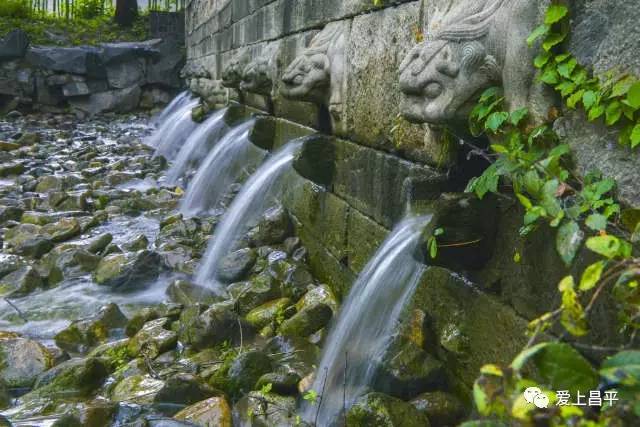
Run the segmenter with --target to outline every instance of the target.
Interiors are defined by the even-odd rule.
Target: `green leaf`
[[[568,344],[556,342],[543,342],[523,351],[513,360],[511,367],[515,370],[522,370],[530,362],[535,366],[543,381],[553,390],[569,390],[573,395],[578,391],[594,390],[598,384],[598,375],[589,362],[572,347]]]
[[[577,65],[577,61],[574,57],[571,60],[565,63],[562,63],[558,65],[557,69],[559,74],[563,77],[569,79],[574,69],[575,69]]]
[[[580,89],[569,97],[567,100],[567,106],[572,109],[576,108],[577,103],[581,101],[582,100],[585,93],[585,89]]]
[[[556,86],[555,89],[560,92],[562,97],[566,97],[570,95],[575,91],[576,87],[575,83],[574,83],[570,81],[563,81],[563,82]]]
[[[481,94],[479,101],[480,103],[484,103],[489,100],[495,98],[501,93],[501,89],[498,87],[491,87],[487,89]]]
[[[529,210],[530,209],[533,207],[532,202],[525,196],[521,194],[517,193],[516,192],[516,196],[525,209]]]
[[[584,235],[576,221],[566,221],[558,230],[556,237],[556,248],[560,256],[566,265],[570,265],[575,257],[584,237]]]
[[[640,144],[640,123],[636,125],[635,125],[632,130],[630,135],[630,139],[631,147],[634,148],[639,144]]]
[[[534,60],[534,66],[539,69],[545,66],[553,56],[554,55],[550,52],[544,51],[538,55]]]
[[[629,232],[632,233],[637,229],[640,224],[640,209],[626,209],[621,212],[620,220],[625,229]]]
[[[550,50],[555,46],[561,43],[566,37],[566,33],[550,33],[544,41],[542,45],[542,46],[545,51],[549,51]]]
[[[635,82],[630,88],[627,94],[626,100],[629,106],[635,109],[640,109],[640,82]]]
[[[602,236],[591,237],[587,240],[586,245],[590,250],[603,256],[610,259],[616,257],[620,253],[622,245],[621,241],[616,237],[609,235]]]
[[[603,363],[600,370],[600,375],[605,378],[610,382],[616,384],[622,384],[626,386],[635,386],[640,385],[640,351],[636,350],[626,350],[618,353],[606,359]]]
[[[597,93],[591,90],[585,91],[582,97],[582,101],[584,106],[587,110],[591,108],[597,101],[598,97]]]
[[[486,129],[496,133],[509,117],[509,114],[506,112],[495,112],[488,116],[485,126]]]
[[[540,80],[545,83],[550,85],[554,85],[558,83],[559,81],[559,75],[555,68],[549,67],[548,66],[540,77]]]
[[[619,97],[627,94],[636,80],[629,76],[619,81],[613,86],[612,93],[610,94],[610,98]]]
[[[589,110],[588,119],[589,121],[593,121],[597,119],[602,116],[605,112],[605,107],[602,105],[597,105],[595,106]]]
[[[527,39],[527,45],[532,46],[535,41],[541,37],[546,36],[550,29],[550,26],[544,24],[534,29],[534,30]]]
[[[547,10],[544,23],[547,25],[552,25],[558,22],[564,18],[568,13],[568,9],[566,6],[559,4],[552,4]]]
[[[607,225],[607,220],[605,216],[595,213],[597,214],[592,214],[587,217],[585,224],[591,229],[595,231],[600,231],[606,229]]]
[[[518,126],[523,119],[528,115],[528,110],[526,107],[513,111],[510,116],[510,121],[512,125],[517,126]]]
[[[622,115],[622,104],[617,101],[613,101],[607,106],[606,111],[606,124],[611,126],[618,122]]]
[[[582,275],[579,287],[580,291],[587,291],[593,288],[597,284],[601,277],[604,268],[606,264],[604,261],[599,261],[592,264],[586,268]]]

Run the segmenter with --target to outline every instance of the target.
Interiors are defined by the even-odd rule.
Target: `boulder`
[[[170,284],[166,291],[166,293],[170,300],[174,302],[186,305],[191,305],[199,302],[205,304],[211,304],[220,299],[212,290],[192,283],[184,280],[176,280]]]
[[[30,42],[28,34],[23,29],[14,29],[7,34],[0,42],[0,61],[2,61],[24,57]]]
[[[0,336],[0,380],[8,387],[12,388],[27,387],[31,387],[34,383],[39,375],[53,366],[53,356],[44,346],[33,340],[20,337],[15,334],[8,334],[2,333]]]
[[[233,412],[240,426],[267,427],[275,426],[282,427],[293,427],[301,425],[300,421],[296,416],[296,401],[294,397],[287,396],[283,396],[273,393],[265,393],[258,391],[253,391],[243,397],[234,405]]]
[[[361,397],[357,401],[347,412],[347,425],[351,427],[365,427],[374,426],[397,427],[429,427],[430,423],[427,417],[410,404],[399,399],[380,393],[370,393]]]
[[[235,283],[226,288],[235,301],[238,311],[241,315],[245,315],[255,308],[273,299],[280,297],[279,289],[275,280],[266,274],[261,274],[248,281]]]
[[[223,258],[220,262],[217,273],[220,280],[225,283],[230,283],[242,279],[248,273],[255,263],[256,259],[256,253],[255,249],[245,248],[232,252]]]
[[[198,402],[183,409],[176,414],[173,418],[180,420],[188,421],[203,427],[232,427],[232,417],[231,410],[228,403],[224,397],[211,397],[211,398]]]
[[[253,390],[259,378],[263,375],[271,371],[273,367],[271,359],[264,353],[260,351],[245,351],[235,358],[230,367],[228,373],[228,377],[231,389],[243,394]]]
[[[120,254],[113,254],[106,257],[101,260],[93,276],[96,283],[125,291],[127,290],[138,289],[150,281],[158,277],[162,267],[161,257],[157,253],[150,251],[144,250],[136,253]]]
[[[290,298],[279,298],[265,303],[251,310],[246,316],[246,321],[258,330],[259,330],[277,320],[278,316],[282,316],[285,310],[290,304]]]
[[[111,88],[122,89],[136,85],[141,87],[144,83],[145,75],[145,65],[143,61],[135,59],[127,62],[119,62],[107,65],[106,70],[108,82]]]
[[[142,42],[129,42],[107,43],[100,44],[100,55],[103,63],[108,65],[114,63],[130,61],[139,58],[143,58],[158,59],[160,56],[160,52],[157,46],[161,43],[161,39],[153,39]]]
[[[86,82],[71,82],[66,84],[62,88],[62,92],[65,97],[73,97],[87,95],[91,93],[90,89]]]
[[[101,308],[96,315],[88,319],[79,320],[71,323],[68,327],[57,334],[54,339],[57,346],[66,351],[72,353],[82,353],[99,344],[106,342],[108,338],[112,336],[115,330],[124,328],[127,322],[127,318],[120,310],[116,304],[111,303]]]
[[[154,402],[155,397],[164,385],[164,381],[153,378],[149,375],[137,374],[123,379],[117,383],[110,393],[110,399],[114,402],[121,402],[125,401],[129,403],[138,404],[150,404]]]
[[[437,426],[451,426],[458,425],[464,419],[468,412],[461,400],[454,395],[443,391],[436,391],[423,393],[411,400],[411,404],[419,411],[426,415],[432,425]]]
[[[95,270],[100,262],[100,257],[93,254],[81,248],[70,248],[62,251],[54,256],[55,260],[53,266],[61,276],[68,279],[82,276]],[[48,256],[52,254],[53,250]]]
[[[93,77],[104,77],[104,68],[97,48],[84,46],[66,48],[54,47],[33,47],[26,53],[26,60],[34,67],[53,71],[92,76]]]
[[[148,84],[156,84],[176,89],[183,87],[183,82],[179,77],[179,73],[184,64],[184,56],[179,45],[173,40],[167,39],[157,46],[160,52],[161,56],[148,67],[146,80]]]
[[[297,313],[282,323],[279,330],[284,335],[305,337],[319,330],[327,325],[331,319],[335,310],[337,310],[337,303],[334,296],[328,288],[324,285],[315,287],[308,291],[305,295],[296,305]]]
[[[39,375],[34,387],[35,390],[22,397],[26,401],[46,397],[72,398],[75,397],[86,397],[90,395],[103,384],[109,373],[108,367],[104,361],[98,358],[89,357],[87,358],[77,358],[71,359],[60,364]]]
[[[297,387],[302,378],[295,371],[284,368],[276,371],[265,374],[260,377],[256,383],[255,388],[260,389],[264,386],[270,386],[275,393],[283,395],[296,395],[298,391]]]
[[[27,295],[36,289],[43,286],[43,282],[42,278],[36,269],[30,266],[23,266],[3,277],[0,281],[0,295],[7,297],[19,297]]]
[[[0,257],[0,278],[1,278],[17,270],[25,264],[24,258],[14,255],[5,255]]]
[[[174,375],[168,378],[162,387],[155,396],[154,400],[157,406],[165,413],[176,413],[176,408],[186,405],[190,405],[208,398],[216,394],[216,391],[209,386],[196,376],[182,373]]]
[[[232,311],[232,307],[228,304],[222,303],[216,303],[199,315],[199,306],[193,306],[186,309],[181,313],[180,322],[181,327],[180,332],[180,341],[185,344],[190,344],[196,350],[214,346],[226,341],[233,343],[239,343],[241,335],[245,341],[252,335],[253,329],[247,324],[242,322],[236,314]]]
[[[282,206],[278,205],[269,209],[265,212],[257,226],[252,229],[248,235],[249,240],[255,247],[272,245],[282,243],[285,239],[291,235],[292,229],[292,225],[288,214]]]
[[[63,218],[54,223],[47,224],[41,229],[44,233],[50,236],[52,242],[63,242],[72,238],[80,234],[82,230],[80,223],[77,218]]]
[[[69,102],[74,109],[90,116],[109,111],[121,113],[133,111],[138,106],[141,93],[141,89],[137,84],[129,87],[102,92],[93,93],[86,97],[71,98]]]
[[[307,376],[315,371],[315,365],[319,359],[320,353],[318,346],[309,342],[307,339],[299,337],[277,336],[268,341],[263,350],[268,354],[277,355],[272,357],[274,364],[278,365],[279,369],[285,369],[288,371],[292,371],[302,378]]]
[[[127,346],[128,354],[132,357],[143,355],[153,360],[158,355],[174,348],[177,343],[178,335],[176,332],[166,329],[170,323],[170,319],[166,318],[159,318],[145,323],[141,330],[137,332],[135,336],[131,338]]]
[[[21,174],[24,170],[24,166],[22,163],[14,161],[8,161],[10,162],[0,163],[0,177],[5,177],[10,176],[17,175]]]

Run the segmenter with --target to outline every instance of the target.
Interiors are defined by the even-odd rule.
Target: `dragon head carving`
[[[259,58],[247,64],[242,73],[242,81],[240,84],[240,89],[244,91],[256,93],[263,95],[270,96],[272,91],[273,85],[270,71],[271,69],[269,58]]]
[[[225,87],[239,89],[242,79],[242,75],[243,71],[247,64],[247,59],[245,55],[237,55],[230,61],[228,65],[225,69],[222,75],[222,83]]]
[[[477,93],[500,80],[500,70],[494,57],[488,54],[483,44],[477,41],[458,42],[443,40],[425,41],[414,47],[405,58],[400,67],[400,87],[403,95],[400,107],[401,112],[407,120],[419,123],[444,124],[456,121],[466,116],[467,110]]]
[[[331,76],[329,59],[325,53],[309,53],[297,57],[289,66],[285,71],[282,80],[281,92],[287,98],[298,100],[306,100],[319,103],[324,102],[328,96]]]

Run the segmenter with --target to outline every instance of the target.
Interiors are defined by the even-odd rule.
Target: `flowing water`
[[[217,226],[197,273],[196,282],[217,292],[224,293],[224,289],[217,279],[218,266],[223,257],[233,250],[234,246],[249,228],[255,225],[268,206],[286,190],[287,176],[286,172],[291,170],[290,166],[302,142],[297,139],[286,144],[265,161],[246,182],[226,212],[221,221]]]
[[[186,139],[199,124],[194,122],[191,117],[191,110],[198,104],[198,100],[194,99],[190,99],[187,101],[182,101],[179,106],[175,106],[173,113],[168,114],[160,121],[158,121],[156,131],[144,142],[148,145],[156,148],[155,156],[161,155],[168,159],[172,159],[177,153]]]
[[[189,217],[209,213],[218,208],[223,196],[228,192],[230,185],[238,181],[243,174],[249,174],[248,170],[259,163],[267,153],[253,145],[249,138],[249,133],[255,122],[254,120],[250,120],[233,128],[219,141],[201,164],[196,174],[190,183],[181,203],[180,210],[185,217]]]
[[[222,109],[211,116],[195,129],[189,136],[182,147],[168,172],[166,182],[170,185],[176,185],[181,177],[182,177],[197,165],[211,150],[214,145],[220,138],[222,134],[226,129],[226,125],[223,119],[227,109]]]
[[[162,123],[171,115],[194,99],[192,94],[188,91],[184,91],[179,94],[157,115],[150,120],[150,125],[157,126]]]
[[[431,216],[410,217],[397,225],[360,274],[355,282],[327,339],[312,389],[322,396],[322,400],[314,405],[306,404],[303,408],[303,419],[322,427],[335,425],[344,405],[347,409],[361,396],[365,394],[385,354],[404,306],[413,293],[425,267],[414,258],[423,228],[430,222]]]

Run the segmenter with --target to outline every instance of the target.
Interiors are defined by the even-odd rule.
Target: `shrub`
[[[21,18],[29,18],[31,15],[31,10],[30,5],[28,0],[2,0],[0,3],[0,17]]]

